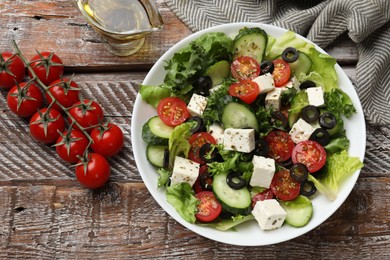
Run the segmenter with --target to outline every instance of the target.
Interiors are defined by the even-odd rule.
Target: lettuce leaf
[[[173,206],[183,219],[190,223],[195,223],[196,220],[195,215],[197,210],[197,206],[200,201],[194,196],[194,192],[191,186],[187,183],[183,182],[184,183],[178,183],[174,185],[167,187],[166,192],[166,198],[168,202]]]
[[[356,114],[356,109],[353,104],[351,99],[350,98],[345,92],[340,89],[332,89],[331,91],[327,92],[325,92],[324,96],[325,102],[327,109],[328,110],[334,114],[339,115],[343,115],[347,117],[347,118],[351,117],[355,112]]]
[[[314,183],[319,192],[323,193],[329,200],[336,200],[338,191],[341,184],[347,177],[352,175],[356,171],[360,169],[364,166],[358,157],[352,157],[348,156],[348,151],[344,150],[339,153],[333,154],[327,157],[327,161],[324,167],[327,169],[325,174],[321,179],[317,179],[312,175],[310,173],[308,179]]]
[[[231,60],[232,46],[232,39],[221,32],[214,32],[205,34],[195,40],[178,52],[174,54],[172,58],[168,60],[165,69],[167,73],[165,77],[164,82],[161,87],[165,88],[177,96],[185,96],[193,90],[193,86],[196,79],[202,76],[207,68],[218,61],[223,60]]]
[[[175,127],[169,139],[169,145],[168,143],[169,153],[169,169],[173,168],[174,161],[176,156],[184,155],[182,156],[186,158],[187,158],[190,147],[188,140],[192,134],[191,130],[194,126],[197,123],[193,122],[188,122],[182,124]]]
[[[166,97],[167,97],[171,96],[171,92],[167,89],[161,88],[163,87],[145,85],[141,85],[139,92],[143,100],[149,104],[156,108],[160,100]]]

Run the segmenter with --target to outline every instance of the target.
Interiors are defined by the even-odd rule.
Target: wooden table
[[[390,162],[383,160],[383,153],[390,153],[390,127],[367,125],[367,146],[365,164],[357,183],[347,200],[334,215],[317,228],[303,236],[283,243],[264,247],[244,247],[228,245],[209,240],[194,233],[177,223],[155,202],[143,183],[135,164],[130,137],[130,126],[134,102],[141,82],[155,61],[174,44],[192,32],[170,11],[163,0],[156,1],[165,22],[164,30],[149,37],[141,51],[132,56],[123,58],[113,56],[107,52],[96,34],[69,0],[49,1],[0,1],[0,50],[12,50],[11,39],[15,39],[25,56],[32,57],[36,50],[56,51],[66,65],[66,74],[75,74],[74,78],[82,88],[84,96],[95,100],[102,104],[106,116],[123,127],[126,133],[125,146],[121,153],[110,160],[112,171],[110,182],[104,190],[92,192],[80,187],[70,166],[59,159],[52,147],[36,143],[29,135],[27,121],[19,118],[9,111],[4,97],[6,93],[2,90],[0,99],[0,258],[71,258],[95,258],[108,259],[135,258],[188,258],[203,259],[227,257],[236,259],[257,258],[314,258],[335,259],[358,258],[390,258]],[[354,82],[358,54],[354,44],[345,36],[341,36],[334,44],[326,49],[335,58]]]

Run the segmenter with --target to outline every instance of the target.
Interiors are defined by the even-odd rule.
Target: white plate
[[[166,200],[164,189],[157,189],[158,175],[155,170],[147,160],[145,154],[146,146],[141,137],[142,126],[151,116],[156,115],[156,111],[143,100],[138,93],[134,107],[131,130],[133,149],[136,162],[143,181],[154,198],[169,215],[184,226],[196,233],[213,240],[229,244],[249,246],[254,246],[274,244],[295,238],[304,234],[318,226],[327,219],[338,209],[348,196],[353,188],[361,171],[356,172],[343,183],[336,200],[332,202],[327,199],[321,193],[312,200],[314,209],[312,218],[308,224],[301,228],[295,228],[285,224],[282,228],[271,231],[262,231],[255,220],[243,224],[237,227],[237,231],[220,231],[207,227],[203,227],[186,222]],[[269,25],[254,23],[234,23],[217,26],[200,31],[189,36],[176,44],[161,57],[152,68],[144,80],[143,84],[148,85],[158,85],[162,83],[166,73],[164,69],[165,61],[170,59],[173,55],[176,52],[204,33],[213,32],[224,32],[229,36],[234,37],[242,27],[259,27],[265,30],[269,34],[275,37],[281,36],[286,30],[281,28]],[[336,65],[336,69],[339,79],[339,86],[350,96],[357,111],[353,117],[345,121],[345,126],[347,135],[351,142],[349,152],[350,156],[357,156],[363,162],[365,152],[366,142],[366,138],[365,123],[362,108],[358,97],[350,81],[339,65]],[[316,46],[320,51],[324,52],[323,50]]]

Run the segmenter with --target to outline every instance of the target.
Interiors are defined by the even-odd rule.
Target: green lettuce
[[[356,110],[350,98],[345,92],[340,89],[332,89],[331,91],[327,92],[325,92],[324,97],[326,106],[329,111],[336,115],[343,115],[347,117],[347,118],[351,117],[355,112],[356,114]]]
[[[160,100],[166,97],[167,97],[171,96],[171,92],[167,89],[160,87],[157,86],[141,85],[139,92],[143,100],[149,104],[156,108]]]
[[[169,183],[169,179],[172,174],[172,172],[167,169],[163,168],[159,168],[157,171],[157,172],[159,175],[158,183],[158,187],[162,187],[165,186]]]
[[[364,166],[358,157],[350,157],[345,149],[339,153],[333,154],[327,157],[327,161],[324,167],[326,168],[326,172],[322,178],[316,179],[313,175],[309,174],[308,179],[314,183],[319,192],[323,193],[329,200],[336,200],[338,191],[341,184],[347,177],[351,175],[356,171],[360,169]]]
[[[199,200],[194,196],[194,192],[191,186],[187,183],[183,182],[184,183],[178,183],[174,185],[167,187],[166,192],[166,198],[168,202],[173,206],[183,219],[190,223],[195,223],[196,220],[195,215],[197,211],[197,205],[199,204]]]
[[[176,156],[180,156],[181,155],[186,158],[188,157],[188,153],[190,149],[190,145],[188,141],[188,140],[192,134],[191,130],[194,126],[197,123],[193,122],[189,122],[181,124],[175,127],[169,139],[169,145],[168,143],[169,153],[169,169],[173,168],[174,161]]]
[[[174,54],[172,58],[168,60],[165,69],[167,73],[165,77],[164,82],[161,87],[165,88],[172,92],[175,96],[185,96],[191,92],[196,79],[203,75],[207,68],[218,61],[223,60],[231,61],[231,56],[233,43],[231,38],[221,32],[214,32],[205,34],[195,40],[178,52]]]

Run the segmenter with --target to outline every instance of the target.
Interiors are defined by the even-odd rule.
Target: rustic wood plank
[[[164,0],[156,1],[165,23],[163,31],[155,33],[147,37],[145,44],[139,52],[129,57],[117,57],[110,54],[104,47],[99,37],[87,23],[71,0],[54,1],[5,1],[0,4],[0,24],[2,24],[3,37],[0,38],[0,50],[12,50],[10,39],[15,39],[24,54],[30,58],[35,54],[35,50],[44,50],[55,51],[63,60],[69,71],[75,71],[134,70],[149,69],[160,56],[176,43],[191,33],[187,26],[178,19],[166,5]],[[330,55],[335,56],[340,64],[357,64],[358,55],[355,44],[344,35],[340,39],[326,49]]]
[[[46,185],[42,186],[0,186],[0,258],[12,257],[59,258],[86,258],[97,257],[102,259],[123,258],[128,257],[146,259],[155,257],[188,258],[219,258],[225,256],[240,259],[255,258],[260,255],[264,258],[292,258],[306,256],[312,258],[338,259],[343,256],[362,258],[377,258],[389,256],[390,240],[390,217],[388,209],[390,202],[389,186],[390,178],[382,177],[379,178],[360,178],[348,199],[332,217],[317,228],[303,236],[283,243],[264,247],[253,247],[249,250],[245,247],[227,245],[204,238],[186,229],[171,218],[161,209],[150,195],[143,184],[121,183],[112,183],[105,189],[93,192],[77,187],[67,187]]]

